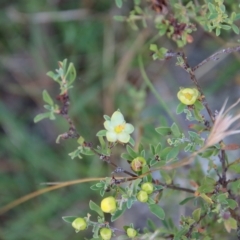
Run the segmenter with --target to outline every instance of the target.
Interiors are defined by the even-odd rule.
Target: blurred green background
[[[58,95],[58,85],[46,76],[46,72],[57,68],[57,62],[66,58],[74,63],[77,70],[77,78],[74,89],[70,90],[71,104],[71,115],[80,133],[88,140],[94,142],[96,132],[103,128],[103,114],[111,114],[119,107],[129,121],[136,126],[135,138],[138,143],[144,134],[143,142],[147,144],[150,140],[154,143],[158,141],[158,135],[154,133],[153,124],[159,125],[163,118],[172,123],[171,118],[164,109],[165,106],[181,126],[185,126],[185,122],[174,114],[177,102],[176,93],[180,86],[192,86],[187,74],[175,66],[175,59],[167,62],[152,62],[148,44],[154,40],[160,46],[176,50],[176,45],[168,39],[157,37],[157,33],[150,22],[147,28],[134,31],[125,23],[116,22],[112,16],[128,14],[132,7],[132,1],[127,1],[122,9],[117,8],[114,1],[102,0],[36,0],[28,1],[24,0],[12,1],[1,0],[0,5],[0,124],[0,207],[29,193],[42,188],[41,183],[46,182],[65,181],[89,177],[100,177],[110,175],[112,169],[95,157],[71,160],[68,154],[78,146],[74,140],[69,140],[56,145],[55,141],[57,136],[67,130],[68,126],[64,120],[59,117],[55,122],[44,120],[37,124],[33,124],[33,118],[43,110],[42,92],[45,88],[53,97]],[[72,215],[86,216],[89,199],[99,203],[100,199],[95,192],[89,190],[90,183],[63,188],[40,196],[20,205],[0,216],[0,239],[8,240],[23,239],[83,239],[83,233],[76,234],[71,227],[62,221],[61,216]],[[226,97],[230,96],[230,101],[235,101],[240,90],[239,55],[232,56],[210,64],[197,72],[210,104],[213,108],[218,108]],[[234,36],[229,33],[221,38],[217,38],[200,30],[193,35],[194,41],[184,50],[193,66],[220,48],[233,41]],[[141,53],[147,73],[159,95],[158,101],[150,91],[141,75],[137,58],[138,53]],[[117,150],[115,162],[120,161]],[[124,225],[124,220],[120,220],[120,225]]]

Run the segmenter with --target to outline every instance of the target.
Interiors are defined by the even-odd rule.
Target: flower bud
[[[146,164],[146,160],[142,157],[138,157],[132,160],[134,161],[131,162],[131,166],[132,170],[136,172],[140,172],[142,170],[143,166],[147,165]]]
[[[147,192],[146,192],[142,190],[140,191],[139,191],[137,195],[137,199],[141,202],[147,202],[148,198],[148,196]]]
[[[100,231],[100,236],[101,236],[103,240],[110,240],[112,235],[112,230],[108,228],[101,228]]]
[[[141,189],[147,193],[147,194],[151,194],[153,192],[154,188],[153,184],[150,182],[145,182],[147,183],[143,183],[141,186]]]
[[[199,95],[199,91],[195,88],[184,88],[180,90],[177,95],[178,98],[183,104],[188,105],[193,105],[197,99]]]
[[[127,236],[131,238],[135,237],[137,235],[137,231],[136,230],[132,228],[128,228],[127,231]]]
[[[78,232],[82,230],[85,230],[87,226],[86,220],[83,218],[77,218],[72,222],[72,226],[76,231],[77,232]]]
[[[101,208],[103,212],[107,213],[111,213],[115,212],[117,207],[116,205],[116,201],[114,197],[110,196],[111,197],[104,198],[101,202]]]

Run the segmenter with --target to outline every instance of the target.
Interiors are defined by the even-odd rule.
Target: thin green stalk
[[[176,118],[173,115],[167,106],[164,101],[160,96],[159,94],[154,87],[147,75],[143,65],[142,57],[140,54],[138,57],[138,61],[141,74],[146,84],[154,95],[158,101],[159,103],[164,109],[172,120],[172,121],[177,122]]]

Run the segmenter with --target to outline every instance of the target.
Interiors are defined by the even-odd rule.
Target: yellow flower
[[[148,198],[148,196],[147,192],[146,192],[142,190],[140,190],[137,195],[137,198],[139,201],[145,203],[143,202],[147,202]]]
[[[101,228],[100,231],[100,236],[101,236],[103,240],[110,240],[112,235],[112,230],[108,228]]]
[[[107,130],[106,137],[109,142],[114,142],[118,141],[124,143],[125,143],[129,142],[130,138],[130,134],[134,131],[134,128],[132,124],[126,123],[122,114],[120,111],[115,111],[112,116],[111,119],[104,122],[104,126],[106,129]]]
[[[114,197],[110,196],[111,197],[104,198],[101,202],[101,208],[103,212],[107,213],[111,213],[115,212],[117,207],[116,205],[116,201]]]
[[[141,189],[146,192],[148,193],[146,194],[151,194],[153,192],[154,188],[153,184],[150,182],[146,182],[141,185]]]
[[[137,235],[137,231],[133,228],[128,228],[127,231],[127,236],[131,238],[135,237]]]
[[[84,218],[77,218],[72,222],[72,226],[76,231],[77,232],[78,232],[82,230],[85,230],[87,226],[87,224]]]
[[[195,88],[184,88],[180,90],[177,95],[178,98],[183,104],[188,105],[193,105],[197,99],[199,95],[199,91]]]

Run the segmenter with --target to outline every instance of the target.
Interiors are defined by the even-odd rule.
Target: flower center
[[[193,94],[187,93],[182,94],[186,97],[184,98],[188,98],[186,99],[191,100],[193,96]]]
[[[116,133],[120,133],[124,130],[125,126],[125,124],[121,124],[119,125],[114,128],[114,130]]]

